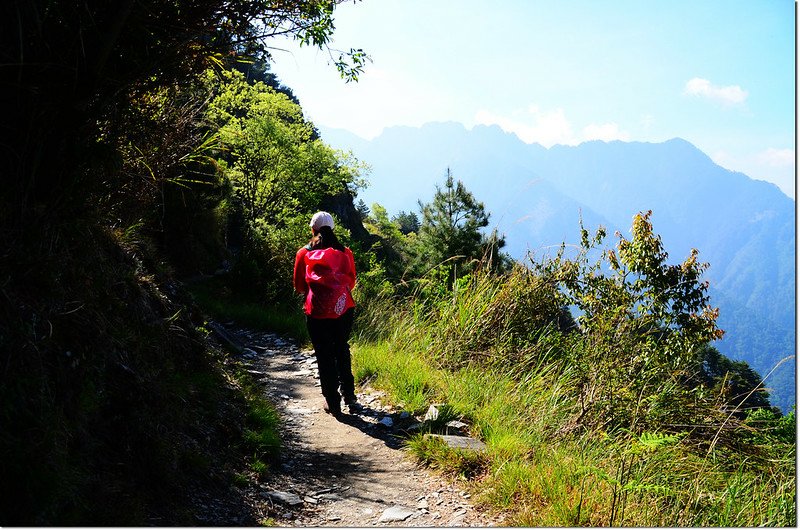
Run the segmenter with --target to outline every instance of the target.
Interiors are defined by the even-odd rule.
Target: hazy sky
[[[529,143],[573,145],[594,139],[659,142],[679,136],[691,142],[722,166],[777,185],[794,199],[795,164],[795,2],[791,0],[365,0],[338,5],[335,13],[336,29],[333,46],[340,49],[363,48],[374,59],[357,83],[344,83],[326,53],[288,43],[273,51],[273,71],[298,96],[308,118],[319,126],[346,129],[368,140],[393,125],[418,126],[431,121],[457,121],[470,128],[477,124],[497,124]]]

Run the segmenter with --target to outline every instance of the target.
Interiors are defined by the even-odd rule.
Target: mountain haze
[[[536,144],[527,144],[496,126],[477,126],[470,131],[456,123],[431,123],[419,128],[394,126],[369,142],[343,130],[320,129],[324,140],[336,148],[349,150],[372,167],[369,188],[359,194],[368,206],[377,201],[391,213],[418,210],[418,200],[429,201],[448,167],[491,212],[490,226],[507,236],[506,252],[522,261],[530,251],[535,257],[554,252],[561,243],[578,244],[580,219],[590,231],[602,224],[610,233],[619,231],[627,238],[632,218],[639,211],[653,210],[654,229],[661,235],[671,262],[679,262],[697,247],[700,260],[711,264],[707,272],[713,304],[720,307],[719,325],[728,333],[716,346],[731,359],[746,361],[764,377],[781,359],[794,354],[795,289],[794,268],[795,229],[794,202],[773,185],[720,167],[695,146],[679,138],[660,143],[591,141],[575,146],[556,145],[548,149]],[[787,411],[794,403],[794,362],[786,362],[767,381],[772,403]]]

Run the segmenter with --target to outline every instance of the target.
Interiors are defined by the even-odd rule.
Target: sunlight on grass
[[[396,401],[403,403],[405,408],[411,412],[423,412],[434,397],[438,394],[437,390],[441,384],[437,380],[437,372],[419,356],[403,351],[396,351],[386,343],[378,345],[354,345],[353,350],[353,372],[357,382],[369,382],[377,387],[390,389]]]
[[[795,483],[780,483],[787,474],[776,470],[774,476],[744,470],[732,475],[715,469],[713,462],[698,458],[681,446],[680,437],[644,436],[640,439],[587,432],[564,438],[560,432],[577,405],[565,393],[572,376],[569,369],[557,363],[543,364],[520,380],[499,370],[469,365],[456,371],[439,370],[419,349],[421,342],[408,333],[404,348],[388,342],[359,343],[353,346],[353,366],[357,380],[388,392],[392,400],[414,413],[424,412],[430,403],[446,403],[453,413],[472,424],[472,433],[485,441],[488,450],[479,457],[469,458],[420,435],[408,440],[408,450],[418,461],[447,474],[473,477],[476,500],[493,510],[508,512],[507,524],[517,526],[737,526],[781,525],[794,519]],[[792,465],[788,459],[776,467]]]

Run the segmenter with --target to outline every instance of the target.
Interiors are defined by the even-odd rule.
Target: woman
[[[350,408],[358,407],[351,367],[351,359],[348,341],[353,322],[354,302],[351,293],[356,281],[356,273],[352,251],[340,243],[333,231],[334,221],[329,213],[320,211],[313,215],[310,226],[314,236],[308,244],[297,251],[294,269],[294,288],[305,297],[304,308],[307,326],[315,352],[318,366],[322,393],[325,399],[324,410],[336,416],[341,413],[341,396]]]

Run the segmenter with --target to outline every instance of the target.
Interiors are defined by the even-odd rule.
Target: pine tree
[[[437,185],[433,201],[426,204],[419,202],[422,219],[419,229],[419,235],[417,249],[417,265],[422,272],[445,263],[452,272],[451,278],[454,282],[464,264],[483,257],[487,240],[480,230],[489,225],[489,215],[485,210],[483,203],[476,200],[472,193],[468,191],[462,182],[455,180],[451,171],[447,168],[444,189]]]

